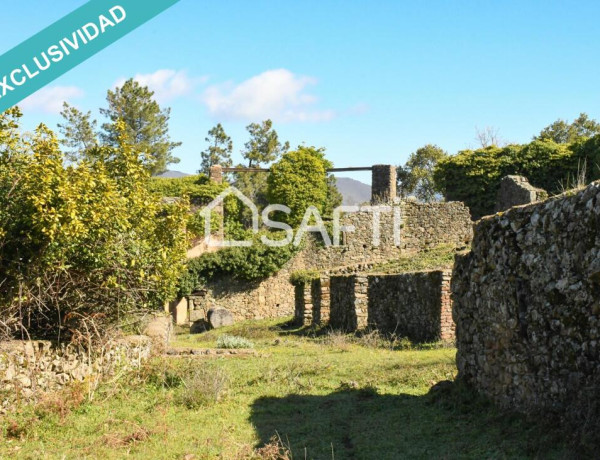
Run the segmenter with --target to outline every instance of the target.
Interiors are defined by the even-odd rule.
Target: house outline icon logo
[[[239,190],[233,186],[229,186],[212,200],[208,205],[203,208],[200,214],[204,219],[204,238],[208,246],[217,247],[247,247],[252,245],[252,241],[245,240],[241,241],[235,240],[227,240],[215,239],[211,233],[211,227],[212,211],[219,206],[223,205],[225,198],[233,194],[252,211],[252,232],[257,235],[259,228],[259,213],[255,204]],[[224,217],[224,209],[223,211],[223,219]]]

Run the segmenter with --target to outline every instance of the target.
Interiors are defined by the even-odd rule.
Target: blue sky
[[[581,111],[600,119],[598,80],[600,61],[596,56],[600,35],[596,20],[600,14],[600,2],[532,1],[282,1],[220,1],[181,0],[178,4],[60,78],[24,103],[26,130],[42,121],[54,128],[59,120],[56,111],[63,99],[99,117],[98,108],[104,106],[106,90],[122,79],[136,76],[156,90],[160,103],[172,108],[171,136],[184,144],[174,152],[182,161],[171,168],[191,173],[197,170],[206,132],[219,121],[234,140],[234,161],[240,161],[248,123],[271,117],[281,138],[295,146],[301,143],[324,147],[337,167],[404,163],[410,153],[426,143],[437,144],[451,153],[475,145],[476,128],[495,127],[506,142],[525,142],[556,118],[574,119]],[[23,0],[3,6],[3,40],[0,53],[8,50],[81,5],[83,0]],[[370,182],[368,173],[343,174]]]

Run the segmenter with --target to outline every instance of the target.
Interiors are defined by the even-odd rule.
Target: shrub
[[[30,141],[18,133],[19,112],[15,109],[0,116],[0,290],[0,320],[6,330],[0,332],[23,334],[26,329],[30,336],[60,338],[95,329],[97,337],[104,334],[98,326],[118,323],[133,313],[161,307],[166,299],[174,297],[184,264],[187,241],[185,233],[186,202],[164,205],[147,190],[148,175],[137,151],[121,138],[119,147],[98,147],[93,164],[87,161],[67,166],[53,133],[41,124]]]
[[[177,395],[176,400],[178,403],[190,409],[195,409],[218,402],[226,391],[228,380],[226,375],[222,370],[203,367],[194,367],[194,373],[184,379],[184,385]]]
[[[318,280],[320,277],[320,273],[316,270],[298,270],[293,272],[290,276],[289,280],[292,285],[296,286],[308,284],[315,280]]]
[[[236,349],[253,348],[254,344],[250,341],[242,337],[229,335],[221,335],[217,340],[217,348],[230,349]]]
[[[230,276],[234,278],[249,281],[264,279],[278,272],[298,251],[298,247],[291,245],[280,247],[272,247],[264,245],[259,241],[255,241],[250,247],[228,247],[212,253],[206,253],[197,258],[189,260],[187,264],[187,271],[179,281],[179,292],[181,296],[188,295],[196,289],[200,288],[210,279],[217,276]]]
[[[149,179],[148,187],[150,191],[163,197],[188,197],[193,204],[204,205],[208,203],[226,188],[227,184],[218,184],[211,182],[204,174],[196,175],[179,178],[161,178],[153,177]]]
[[[569,179],[577,176],[580,169],[587,163],[586,183],[600,178],[600,136],[595,136],[589,139],[579,140],[571,144],[558,144],[550,140],[536,140],[526,145],[511,145],[501,148],[492,146],[476,150],[464,150],[455,155],[443,159],[438,163],[434,172],[435,185],[442,190],[446,199],[466,202],[474,218],[493,213],[500,180],[505,176],[511,174],[522,175],[528,178],[531,184],[547,191],[552,194],[560,193]]]
[[[300,225],[306,210],[310,205],[316,207],[322,216],[327,207],[328,199],[334,199],[331,194],[331,190],[328,184],[326,169],[331,167],[331,162],[325,159],[323,149],[299,146],[298,150],[285,153],[279,161],[271,166],[271,171],[268,177],[268,194],[269,202],[283,204],[289,207],[291,212],[289,214],[279,213],[277,220],[296,226]]]

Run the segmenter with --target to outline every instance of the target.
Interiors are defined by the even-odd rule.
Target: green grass
[[[397,350],[386,341],[293,329],[275,321],[248,322],[198,335],[179,335],[174,345],[189,348],[214,347],[220,335],[227,334],[245,337],[255,344],[256,356],[156,358],[136,374],[102,385],[91,400],[62,411],[56,409],[57,403],[23,408],[19,413],[6,416],[1,424],[0,458],[166,458],[181,459],[192,453],[196,459],[221,458],[225,459],[260,458],[256,449],[266,444],[275,434],[290,448],[294,459],[303,459],[494,458],[562,458],[566,451],[559,440],[543,427],[520,416],[503,413],[458,385],[448,385],[437,391],[430,391],[433,384],[455,378],[454,348],[436,346]],[[77,399],[77,390],[72,390],[68,397]]]
[[[446,269],[452,268],[455,255],[460,251],[453,245],[448,245],[444,244],[439,246],[421,251],[416,254],[406,254],[387,262],[376,265],[369,271],[372,273],[397,274],[407,272]]]

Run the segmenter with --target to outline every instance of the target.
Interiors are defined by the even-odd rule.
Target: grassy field
[[[89,401],[82,387],[76,387],[35,407],[26,407],[2,420],[0,457],[42,459],[108,458],[239,459],[246,458],[293,459],[506,458],[564,458],[568,452],[550,430],[518,416],[499,412],[458,385],[447,383],[430,388],[439,382],[455,377],[454,349],[440,346],[412,348],[405,342],[386,342],[373,334],[358,338],[335,334],[308,334],[273,321],[243,323],[227,329],[192,336],[184,334],[178,336],[174,346],[184,348],[214,347],[219,336],[225,333],[245,337],[254,343],[255,355],[164,357],[155,359],[137,373],[100,386]]]

